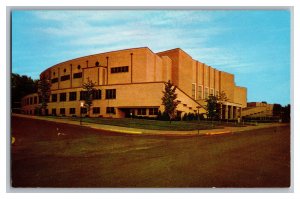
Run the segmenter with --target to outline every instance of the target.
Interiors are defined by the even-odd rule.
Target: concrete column
[[[233,117],[233,106],[230,106],[230,115],[229,119],[231,119],[232,121]]]
[[[237,119],[237,107],[235,106],[233,106],[233,119]]]
[[[228,119],[228,105],[225,105],[225,118],[223,119]]]

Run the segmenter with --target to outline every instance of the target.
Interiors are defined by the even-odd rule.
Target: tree
[[[212,120],[215,119],[220,119],[221,114],[221,108],[222,104],[228,100],[228,99],[225,92],[223,91],[217,96],[210,95],[210,96],[205,100],[207,104],[205,108],[206,110],[206,114],[208,118]]]
[[[228,99],[225,92],[223,91],[217,96],[219,104],[228,100]]]
[[[176,100],[177,98],[177,94],[175,93],[176,91],[176,86],[173,85],[170,80],[166,83],[165,84],[165,90],[163,91],[162,104],[165,108],[164,112],[168,114],[169,115],[169,119],[170,123],[173,118],[175,118],[175,113],[177,106],[180,103]]]
[[[282,112],[282,121],[285,122],[290,122],[290,104],[287,105],[282,108],[283,111]]]
[[[217,96],[209,95],[209,97],[204,101],[207,103],[206,108],[206,113],[208,118],[212,120],[215,119],[219,119],[219,113],[217,109],[218,107],[218,98]]]
[[[37,92],[37,81],[39,80],[32,80],[31,77],[29,77],[25,75],[20,76],[19,74],[13,73],[12,72],[11,79],[11,107],[16,110],[21,108],[21,98],[29,94]]]
[[[276,104],[276,102],[273,106],[273,116],[276,117],[281,117],[283,107],[279,104]]]
[[[42,110],[43,114],[45,114],[48,103],[50,98],[51,90],[50,91],[51,85],[50,80],[48,78],[45,74],[43,74],[40,76],[40,80],[38,82],[38,94],[40,101],[40,109]]]
[[[93,94],[95,91],[95,83],[94,83],[90,80],[88,79],[90,78],[87,78],[87,82],[82,84],[82,86],[85,91],[85,97],[84,102],[85,100],[84,104],[87,109],[88,117],[90,114],[90,109],[92,105],[93,99]]]

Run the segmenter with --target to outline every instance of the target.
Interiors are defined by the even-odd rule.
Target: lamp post
[[[82,125],[82,109],[84,106],[84,102],[80,102],[80,125]]]
[[[202,107],[200,106],[195,107],[197,108],[197,112],[198,116],[197,114],[197,119],[200,120],[199,113],[199,109]]]
[[[198,124],[200,120],[199,115],[199,109],[202,107],[200,106],[195,107],[197,108],[197,114]],[[198,136],[199,134],[199,128],[197,128],[198,132]]]

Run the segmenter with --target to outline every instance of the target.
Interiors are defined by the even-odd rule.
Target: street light
[[[200,120],[199,113],[199,109],[202,107],[200,106],[195,107],[197,108],[197,111],[198,115],[197,113],[198,120],[198,124]],[[197,128],[198,132],[198,136],[199,134],[199,127]]]
[[[200,106],[195,107],[197,108],[198,118],[198,120],[200,120],[199,113],[199,109],[202,107]]]
[[[82,125],[82,109],[84,106],[84,102],[80,102],[80,125]]]

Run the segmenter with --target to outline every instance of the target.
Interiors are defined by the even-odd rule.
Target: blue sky
[[[290,16],[290,10],[284,10],[189,10],[185,11],[171,10],[165,11],[161,10],[151,11],[136,10],[100,11],[95,10],[87,11],[18,11],[12,12],[12,72],[30,76],[35,80],[43,70],[57,63],[81,56],[121,49],[147,46],[155,52],[157,52],[179,47],[196,59],[218,69],[234,74],[236,85],[248,87],[248,101],[266,101],[270,103],[279,103],[283,105],[290,103]]]

